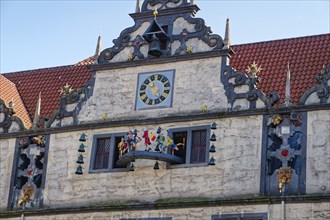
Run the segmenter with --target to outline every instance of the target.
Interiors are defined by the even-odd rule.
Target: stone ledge
[[[151,120],[148,118],[137,120],[125,120],[103,121],[98,121],[90,123],[74,125],[66,126],[67,127],[50,128],[35,130],[27,130],[20,132],[16,132],[10,133],[0,134],[0,139],[11,138],[15,138],[36,135],[46,135],[67,132],[79,131],[96,129],[117,127],[124,126],[133,126],[153,124],[184,122],[203,120],[210,120],[214,120],[223,118],[240,117],[263,115],[278,114],[285,113],[291,111],[307,111],[330,110],[330,104],[324,104],[322,105],[296,106],[290,108],[258,109],[254,110],[228,111],[222,111],[211,113],[206,113],[196,112],[183,115],[171,116],[164,117],[160,118],[154,118]]]
[[[182,55],[175,55],[167,57],[157,58],[147,58],[140,60],[126,61],[109,63],[97,64],[90,65],[91,71],[98,71],[115,69],[119,69],[133,67],[150,65],[163,64],[176,62],[187,61],[197,59],[205,59],[217,57],[230,57],[235,53],[230,49],[224,49],[220,50],[216,50],[203,52],[194,53],[190,53]]]
[[[76,207],[50,208],[22,211],[0,211],[0,218],[18,217],[23,214],[26,216],[68,214],[86,212],[99,212],[106,211],[104,212],[117,211],[144,210],[171,209],[184,208],[201,207],[224,206],[250,205],[271,204],[280,204],[283,199],[287,203],[315,203],[330,202],[330,194],[315,194],[313,195],[285,196],[284,197],[264,196],[250,196],[230,198],[215,199],[205,198],[174,198],[159,200],[155,202],[145,203],[147,202],[129,201],[126,203],[113,205],[113,202],[108,204],[103,204],[86,206]]]

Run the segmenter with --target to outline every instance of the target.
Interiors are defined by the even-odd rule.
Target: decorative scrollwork
[[[205,21],[203,19],[192,16],[195,12],[199,10],[197,6],[193,5],[186,0],[145,0],[142,7],[142,12],[151,11],[156,7],[159,11],[166,9],[173,9],[174,10],[173,14],[156,17],[160,25],[166,27],[166,33],[168,37],[166,44],[166,49],[162,49],[163,53],[162,57],[171,56],[172,52],[171,48],[173,42],[180,41],[181,45],[174,51],[174,55],[190,53],[194,51],[188,48],[187,41],[191,39],[197,39],[202,41],[210,47],[209,50],[221,50],[224,45],[222,38],[218,35],[212,34],[211,28],[205,25]],[[136,13],[133,17],[135,20],[135,25],[122,31],[120,35],[117,39],[113,40],[114,46],[106,49],[102,51],[98,59],[98,64],[109,63],[119,53],[127,47],[134,47],[134,52],[127,55],[127,60],[122,61],[130,61],[137,57],[141,59],[145,58],[146,54],[142,54],[140,50],[141,46],[148,44],[144,39],[139,40],[140,45],[136,45],[136,39],[132,39],[132,33],[136,31],[141,27],[143,23],[151,21],[153,15],[148,16],[144,13]],[[173,34],[173,24],[178,18],[182,18],[190,24],[194,26],[194,30],[188,30],[183,28],[182,32],[179,34]]]
[[[319,84],[315,86],[306,91],[303,95],[299,101],[300,106],[301,105],[304,105],[307,99],[311,94],[315,92],[317,96],[320,100],[320,104],[324,104],[327,103],[327,99],[329,98],[330,94],[330,87],[328,83],[328,82],[330,79],[330,63],[327,70],[325,66],[323,66],[321,72],[318,74],[317,74],[315,78],[318,83]]]
[[[181,7],[186,6],[191,4],[186,0],[145,0],[142,6],[142,7],[141,11],[143,12],[148,11],[152,11],[154,7],[155,6],[159,4],[161,5],[157,8],[160,9],[165,9],[172,8],[167,5],[170,3],[176,4],[175,7]]]
[[[13,122],[16,122],[18,125],[20,130],[24,130],[25,129],[23,121],[19,118],[15,116],[13,116],[15,113],[14,109],[11,107],[7,107],[4,101],[5,100],[0,99],[0,121],[0,128],[2,128],[2,132],[4,133],[8,133],[10,129]]]
[[[279,96],[277,92],[272,92],[266,97],[264,93],[258,89],[257,89],[256,85],[260,82],[260,78],[255,75],[249,76],[243,72],[237,71],[230,66],[226,66],[222,69],[221,78],[221,82],[223,83],[229,106],[228,110],[231,111],[233,107],[234,102],[238,99],[247,99],[250,103],[250,109],[256,109],[256,101],[259,99],[266,104],[266,108],[270,108],[279,101]],[[244,93],[239,93],[235,92],[235,87],[241,86],[243,85],[248,86],[248,91]]]

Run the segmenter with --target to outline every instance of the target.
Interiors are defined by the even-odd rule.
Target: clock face
[[[141,101],[147,105],[157,105],[161,103],[166,100],[169,96],[171,88],[171,85],[168,78],[165,76],[161,74],[155,74],[150,76],[143,82],[144,83],[140,86],[139,93],[139,94]]]
[[[151,73],[140,74],[139,77],[138,89],[137,94],[136,109],[142,109],[162,107],[171,107],[172,99],[172,95],[173,81],[174,71],[172,70],[170,71],[166,71]]]

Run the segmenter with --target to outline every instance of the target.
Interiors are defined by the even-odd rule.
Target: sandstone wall
[[[162,64],[110,70],[106,71],[97,71],[96,76],[94,94],[83,106],[79,114],[78,119],[79,123],[83,123],[100,120],[102,114],[107,114],[109,120],[152,118],[186,114],[185,115],[195,112],[201,113],[201,105],[207,105],[208,112],[212,112],[222,110],[224,111],[227,107],[227,101],[223,87],[220,80],[221,57],[214,58],[202,59]],[[135,107],[138,75],[139,73],[154,72],[175,69],[173,93],[173,99],[172,108],[167,108],[135,111]]]
[[[9,192],[10,190],[10,184],[12,171],[13,161],[15,149],[15,143],[16,139],[0,139],[0,209],[5,209],[7,208]]]
[[[308,112],[307,145],[307,158],[306,189],[307,193],[330,193],[330,110],[325,110],[323,111],[316,111]]]
[[[45,205],[53,207],[60,206],[77,205],[110,201],[117,200],[131,200],[154,201],[160,199],[175,197],[221,197],[246,194],[258,194],[260,182],[262,120],[261,116],[229,118],[216,121],[220,126],[214,133],[219,137],[215,145],[218,151],[213,155],[217,161],[215,166],[205,166],[166,169],[164,163],[158,171],[153,170],[154,161],[145,166],[140,162],[136,162],[137,169],[133,172],[88,173],[90,160],[93,135],[113,133],[126,132],[130,129],[137,129],[141,132],[144,127],[122,127],[83,131],[88,135],[87,146],[85,155],[84,174],[80,176],[74,174],[77,166],[76,161],[78,157],[79,139],[82,132],[74,132],[51,135],[48,159],[46,184],[45,189]],[[161,124],[163,129],[197,126],[202,125],[210,125],[210,120],[170,124]],[[150,130],[156,130],[159,125],[154,124],[146,127]],[[139,149],[144,150],[143,146]]]

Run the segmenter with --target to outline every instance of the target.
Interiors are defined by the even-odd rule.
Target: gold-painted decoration
[[[59,90],[61,96],[62,95],[66,95],[72,92],[73,90],[69,84],[68,83]]]
[[[133,56],[130,52],[130,55],[129,53],[127,57],[129,61],[132,60],[133,60]]]
[[[29,184],[27,184],[22,187],[22,189],[23,195],[19,198],[18,202],[18,206],[21,207],[32,198],[33,195],[35,190],[34,189],[33,185]]]
[[[107,114],[102,114],[101,116],[102,120],[106,120],[107,118]]]
[[[267,125],[270,126],[275,126],[275,127],[279,125],[282,121],[283,120],[282,116],[277,114],[278,115],[274,115],[268,118],[268,120]]]
[[[259,68],[255,61],[251,64],[251,65],[247,67],[246,71],[252,75],[252,76],[256,77],[257,73],[258,73],[262,70],[261,65]]]
[[[192,46],[188,46],[186,50],[188,54],[189,53],[192,53],[193,51],[193,50]]]
[[[280,193],[282,193],[284,185],[290,183],[292,176],[293,170],[289,167],[280,167],[282,168],[278,169],[277,174],[279,185],[279,189]]]
[[[33,143],[37,144],[37,145],[41,146],[45,145],[46,141],[46,137],[39,135],[32,138]]]
[[[154,9],[153,14],[153,15],[155,19],[158,14],[158,11],[156,7],[155,10]]]
[[[203,113],[207,111],[207,106],[206,105],[202,105],[201,108],[201,109]]]

